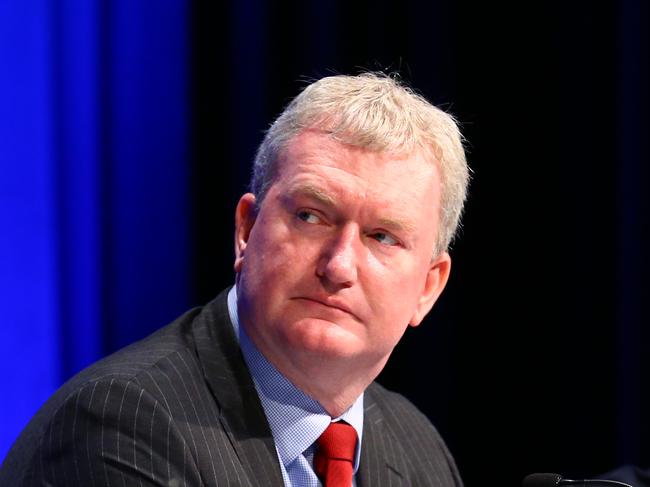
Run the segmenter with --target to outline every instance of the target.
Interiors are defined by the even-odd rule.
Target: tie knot
[[[351,487],[353,474],[353,462],[357,438],[355,429],[344,421],[331,423],[316,441],[317,447],[314,457],[314,470],[323,483],[324,487]]]
[[[357,437],[355,429],[350,425],[342,421],[337,422],[332,422],[317,440],[318,450],[319,454],[324,456],[329,459],[344,460],[344,461],[353,462],[356,445]]]

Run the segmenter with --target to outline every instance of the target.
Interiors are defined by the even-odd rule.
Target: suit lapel
[[[197,351],[205,377],[220,408],[222,424],[251,483],[258,486],[283,485],[282,475],[271,431],[251,377],[243,358],[230,321],[227,306],[227,289],[210,303],[197,318],[193,326],[193,331]]]
[[[358,474],[358,487],[376,487],[388,485],[395,486],[408,485],[408,479],[405,474],[408,470],[407,461],[398,442],[387,426],[382,411],[374,397],[372,389],[368,389],[364,395],[364,424],[360,464]]]

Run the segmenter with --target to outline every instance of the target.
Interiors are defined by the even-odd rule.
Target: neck
[[[331,417],[338,417],[351,407],[356,400],[376,377],[383,368],[388,358],[386,357],[378,362],[366,363],[360,359],[343,358],[339,356],[329,356],[308,351],[301,352],[293,350],[289,354],[282,350],[275,354],[273,350],[263,350],[257,342],[249,335],[256,347],[275,368],[288,380],[295,386],[310,397],[319,402]]]
[[[283,367],[274,364],[282,374],[298,388],[321,404],[330,416],[335,418],[347,411],[373,380],[375,376],[369,377],[353,377],[348,373],[337,374],[331,372],[334,367],[328,367],[324,364],[314,366],[310,372],[310,366],[297,368],[293,367]],[[328,368],[330,373],[324,374],[323,369]]]

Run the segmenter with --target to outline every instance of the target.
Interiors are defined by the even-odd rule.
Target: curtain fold
[[[185,2],[84,1],[1,2],[0,10],[0,88],[2,96],[0,159],[3,167],[0,179],[2,276],[0,283],[2,318],[0,338],[3,399],[0,404],[0,459],[34,412],[63,381],[88,364],[162,326],[188,307],[191,293],[190,272],[189,107],[189,5]]]

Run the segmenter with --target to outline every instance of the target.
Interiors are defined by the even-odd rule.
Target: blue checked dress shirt
[[[244,357],[250,371],[273,435],[285,486],[292,487],[320,487],[321,484],[313,469],[313,459],[316,440],[332,421],[344,420],[356,429],[358,439],[354,464],[354,475],[358,469],[363,426],[363,394],[361,394],[349,409],[338,418],[331,418],[319,403],[298,389],[281,374],[255,347],[238,322],[236,286],[228,293],[228,304],[229,314]]]

